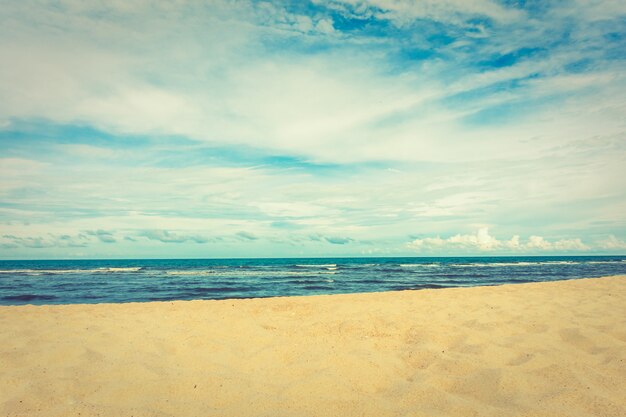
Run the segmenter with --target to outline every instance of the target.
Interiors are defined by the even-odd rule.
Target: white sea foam
[[[15,269],[13,270],[0,270],[0,274],[24,273],[29,274],[35,274],[40,275],[40,272],[44,272],[44,271],[28,269]]]
[[[589,261],[585,263],[592,264],[618,264],[624,262],[626,262],[626,260],[622,260],[620,261],[617,260],[613,261]]]
[[[301,275],[316,275],[335,274],[337,267],[329,267],[324,270],[302,271],[276,270],[249,270],[236,268],[230,269],[182,270],[153,270],[152,272],[175,276],[196,276],[209,275],[232,276],[278,276]],[[110,268],[80,269],[20,269],[0,270],[0,274],[26,274],[30,275],[53,274],[98,274],[117,273],[138,272],[142,270],[142,267],[112,267]]]
[[[214,274],[217,272],[214,270],[174,270],[172,271],[165,271],[166,275],[183,276],[192,276],[203,275]]]
[[[303,268],[332,268],[338,266],[335,264],[297,264],[296,267]]]
[[[472,267],[494,267],[517,266],[530,266],[541,265],[541,263],[535,262],[499,262],[495,263],[487,263],[465,264],[456,264],[453,266]]]
[[[142,270],[142,267],[111,267],[107,268],[102,268],[109,272],[136,272]]]
[[[336,271],[328,271],[324,270],[312,271],[300,271],[278,270],[273,271],[232,269],[230,270],[182,270],[164,271],[166,275],[183,276],[194,276],[210,275],[218,277],[248,277],[261,276],[266,277],[299,276],[322,275],[331,275],[336,273]]]
[[[557,265],[575,265],[580,264],[585,262],[565,261],[545,261],[543,262],[505,262],[483,263],[456,264],[451,264],[451,266],[458,267],[475,267],[479,268],[484,267],[505,267],[528,266]]]

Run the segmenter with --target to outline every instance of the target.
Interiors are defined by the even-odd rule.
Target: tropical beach
[[[401,0],[258,0],[162,1],[5,0],[0,8],[0,377],[0,417],[626,417],[626,60],[626,1]]]
[[[483,287],[259,299],[46,306],[0,306],[0,416],[12,416],[315,416],[624,416],[626,405],[626,276]]]

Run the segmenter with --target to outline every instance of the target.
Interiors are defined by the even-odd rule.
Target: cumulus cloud
[[[591,249],[591,247],[583,243],[580,238],[570,239],[564,239],[553,241],[549,241],[540,236],[530,236],[527,242],[519,247],[522,249],[546,251],[583,251]]]
[[[516,235],[507,240],[500,240],[489,234],[489,230],[486,226],[477,230],[476,234],[458,234],[448,238],[434,237],[419,238],[414,240],[407,245],[418,252],[429,252],[433,251],[442,252],[449,250],[453,251],[504,252],[531,252],[554,251],[558,252],[587,251],[592,249],[592,247],[582,242],[580,238],[572,239],[565,239],[550,241],[543,237],[534,235],[523,241]]]

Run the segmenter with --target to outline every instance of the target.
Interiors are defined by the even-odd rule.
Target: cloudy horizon
[[[469,0],[421,1],[384,0],[163,2],[150,0],[131,2],[28,1],[4,2],[0,14],[0,179],[0,259],[84,258],[186,258],[336,256],[571,255],[626,254],[626,54],[626,5],[614,0],[558,2]]]

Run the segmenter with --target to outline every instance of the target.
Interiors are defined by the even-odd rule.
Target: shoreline
[[[0,363],[0,416],[120,415],[149,416],[328,416],[477,415],[483,416],[624,415],[626,404],[622,394],[626,389],[626,275],[504,285],[361,293],[238,299],[82,304],[0,306]]]
[[[557,280],[508,283],[498,283],[491,285],[461,286],[455,286],[435,288],[421,288],[381,291],[340,293],[319,294],[301,295],[293,295],[258,297],[240,297],[212,299],[196,299],[186,300],[182,299],[116,302],[78,303],[38,304],[0,304],[0,309],[4,308],[21,307],[54,307],[71,306],[75,305],[80,306],[94,306],[103,305],[108,306],[121,305],[163,303],[163,304],[193,302],[220,302],[277,299],[295,299],[315,297],[328,297],[361,295],[414,292],[448,290],[510,286],[557,283],[565,281],[593,280],[606,278],[621,277],[623,275],[610,275],[606,276],[565,278]]]

